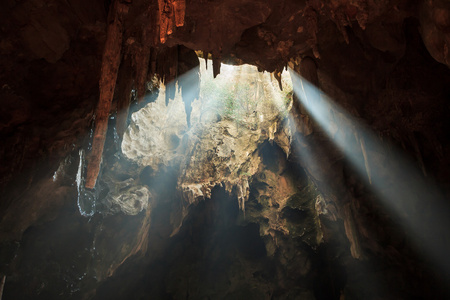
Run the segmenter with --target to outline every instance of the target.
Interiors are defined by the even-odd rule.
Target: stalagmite
[[[101,75],[99,84],[100,96],[96,110],[95,129],[92,145],[92,150],[89,156],[85,188],[94,189],[99,172],[105,139],[107,131],[108,121],[111,105],[113,97],[120,63],[123,34],[123,27],[122,20],[128,11],[128,5],[115,0],[110,15],[110,19],[113,19],[108,27],[106,41],[102,61]]]

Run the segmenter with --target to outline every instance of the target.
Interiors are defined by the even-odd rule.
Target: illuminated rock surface
[[[0,276],[7,275],[2,299],[444,299],[448,299],[450,252],[448,225],[450,218],[449,32],[450,8],[446,0],[422,1],[306,1],[276,0],[172,1],[164,0],[80,1],[8,0],[1,4],[0,15]],[[281,73],[287,65],[307,79],[335,102],[322,114],[328,118],[325,127],[295,98],[289,114],[276,108],[289,91],[280,92],[275,80],[287,80]],[[266,74],[244,71],[239,75],[223,64],[251,64]],[[239,88],[219,88],[204,83],[219,82],[230,75]],[[200,81],[198,69],[203,58],[209,58],[208,74]],[[375,133],[370,138],[356,129],[354,119]],[[270,72],[277,89],[268,89]],[[301,90],[302,82],[296,81],[293,87]],[[363,173],[355,169],[355,164],[363,166]],[[335,145],[340,140],[346,149]],[[380,195],[390,195],[389,202]],[[410,164],[404,169],[403,159]]]

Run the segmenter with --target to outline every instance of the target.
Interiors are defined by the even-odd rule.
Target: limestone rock
[[[162,90],[158,98],[155,102],[149,104],[141,110],[132,115],[132,122],[124,135],[122,145],[122,151],[125,156],[143,166],[150,166],[157,171],[161,165],[169,166],[174,165],[175,161],[180,160],[184,149],[180,142],[186,129],[186,117],[181,98],[177,96],[166,108],[165,101],[165,95]]]
[[[221,75],[213,79],[212,68],[206,69],[206,65],[201,61],[202,78],[200,99],[194,101],[191,119],[192,127],[188,130],[186,123],[186,116],[180,93],[176,93],[176,98],[165,107],[164,100],[164,90],[161,90],[157,100],[134,114],[128,130],[124,136],[122,144],[122,151],[126,157],[142,166],[149,166],[156,171],[162,166],[179,168],[181,175],[178,180],[180,189],[185,196],[187,203],[194,203],[201,199],[209,198],[212,190],[215,186],[225,184],[229,192],[233,192],[235,188],[239,199],[240,207],[244,210],[245,202],[248,198],[248,183],[259,168],[260,160],[257,150],[260,144],[267,140],[277,140],[288,155],[290,145],[289,130],[284,129],[280,120],[289,108],[283,101],[288,101],[289,91],[285,92],[287,99],[281,99],[281,93],[269,75],[258,73],[255,67],[245,66],[241,67],[223,66]],[[235,89],[238,95],[229,94],[229,89]],[[233,73],[238,74],[238,79],[234,79]],[[247,76],[241,77],[241,72]]]
[[[110,210],[113,212],[121,211],[128,215],[135,215],[139,213],[144,210],[148,209],[150,193],[147,187],[143,186],[137,186],[133,185],[133,181],[134,180],[130,179],[123,182],[117,183],[114,186],[114,191],[109,193],[105,201],[111,206]]]

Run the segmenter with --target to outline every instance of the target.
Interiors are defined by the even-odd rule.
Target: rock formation
[[[0,298],[9,299],[245,299],[447,299],[450,269],[448,228],[450,219],[449,48],[450,5],[444,0],[349,1],[237,0],[210,1],[160,0],[64,1],[6,0],[0,8],[0,136],[3,144],[0,150]],[[232,76],[240,87],[212,85]],[[289,67],[294,94],[285,86]],[[231,73],[231,65],[246,65],[241,73]],[[319,116],[310,110],[312,105],[323,109]]]

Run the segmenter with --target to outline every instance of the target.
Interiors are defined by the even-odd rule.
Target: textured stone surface
[[[269,116],[261,123],[248,117],[243,124],[256,123],[257,130],[240,126],[210,109],[199,117],[199,102],[193,102],[192,128],[188,131],[182,105],[178,99],[179,127],[168,129],[155,121],[149,128],[163,132],[150,147],[140,145],[138,156],[148,158],[149,165],[134,164],[119,155],[114,133],[115,119],[109,118],[99,184],[95,192],[95,215],[90,219],[79,215],[75,180],[80,148],[89,149],[94,109],[98,100],[102,59],[109,21],[110,1],[84,1],[6,0],[0,10],[0,191],[0,275],[7,274],[4,299],[127,299],[152,298],[359,299],[447,299],[443,291],[448,285],[448,273],[433,267],[431,260],[411,245],[417,235],[400,226],[402,218],[383,207],[365,180],[379,166],[379,175],[391,182],[397,164],[386,164],[391,148],[378,152],[371,144],[348,131],[348,147],[355,150],[359,160],[373,168],[362,176],[355,171],[303,107],[294,102],[294,123],[273,122]],[[134,1],[120,1],[130,9],[123,25],[121,65],[110,113],[119,108],[118,142],[126,124],[129,89],[137,90],[142,106],[153,99],[154,78],[168,85],[168,101],[176,90],[169,84],[197,65],[196,50],[212,57],[217,78],[227,73],[219,62],[252,64],[279,77],[284,65],[307,68],[303,75],[319,87],[352,116],[364,122],[383,141],[389,141],[409,157],[415,175],[438,184],[441,197],[410,197],[415,203],[403,215],[414,216],[424,227],[424,234],[436,239],[431,245],[441,253],[448,253],[448,232],[442,223],[430,228],[441,215],[447,219],[450,175],[449,105],[448,3],[444,0],[422,1],[289,1]],[[274,160],[282,167],[275,169],[262,154],[264,146],[279,154]],[[338,136],[346,119],[337,114],[330,127]],[[387,184],[385,190],[410,190],[411,184]],[[180,197],[179,187],[186,184],[192,200]],[[199,82],[194,79],[181,90],[186,93]],[[158,120],[168,116],[162,103]],[[432,210],[441,198],[444,203],[439,212]],[[194,150],[187,160],[181,147]],[[191,105],[192,97],[184,97],[186,111]],[[159,148],[157,158],[149,158],[149,152]],[[114,187],[126,186],[128,197]],[[271,138],[281,149],[269,146]],[[253,139],[259,146],[243,143]],[[229,184],[219,187],[225,177]],[[159,10],[163,3],[167,11]]]
[[[166,107],[165,100],[167,91],[161,90],[157,100],[133,115],[131,124],[123,139],[122,150],[125,156],[142,166],[149,166],[154,172],[163,167],[180,167],[179,187],[189,204],[211,197],[211,190],[218,185],[224,185],[230,193],[235,189],[243,210],[249,193],[248,180],[256,173],[261,159],[256,153],[258,146],[266,140],[279,141],[288,155],[290,144],[289,131],[285,130],[278,134],[277,130],[283,114],[287,114],[287,104],[278,102],[286,100],[271,98],[275,95],[282,98],[278,88],[268,75],[258,73],[255,67],[246,66],[242,67],[225,66],[229,71],[212,80],[211,68],[207,71],[203,60],[201,66],[202,81],[200,98],[194,102],[191,117],[192,128],[187,128],[185,111],[180,93]],[[240,96],[249,98],[238,100],[228,89],[237,89],[238,82],[240,87],[252,87]]]

